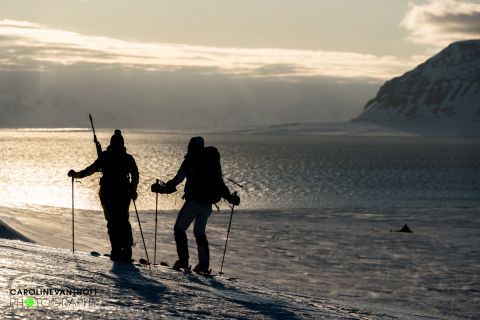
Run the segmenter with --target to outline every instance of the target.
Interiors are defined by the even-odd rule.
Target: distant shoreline
[[[480,123],[473,121],[469,122],[463,121],[455,122],[438,120],[432,121],[421,121],[421,120],[397,122],[354,120],[344,122],[323,123],[313,122],[307,122],[289,123],[270,125],[254,125],[223,128],[219,127],[215,128],[139,128],[129,127],[121,129],[131,132],[135,132],[161,134],[203,134],[252,135],[256,136],[265,135],[313,136],[364,136],[371,137],[375,136],[384,137],[411,137],[480,138]],[[91,129],[87,127],[83,128],[73,128],[67,127],[63,128],[17,127],[2,127],[0,131],[33,132],[89,132]],[[109,132],[116,128],[98,128],[97,130],[101,132]]]

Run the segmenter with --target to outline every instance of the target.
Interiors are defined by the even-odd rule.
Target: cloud
[[[251,77],[324,77],[386,79],[399,75],[422,61],[417,57],[402,59],[392,56],[381,56],[351,52],[318,51],[266,48],[253,49],[209,47],[183,44],[130,42],[106,37],[84,35],[79,33],[56,29],[30,22],[10,20],[0,20],[0,58],[3,68],[46,68],[56,65],[90,64],[98,68],[109,67],[133,68],[152,71],[161,70],[195,69],[217,73]]]
[[[480,4],[457,0],[432,0],[422,5],[411,3],[409,5],[409,10],[400,24],[409,32],[408,40],[412,42],[430,45],[437,47],[442,47],[456,41],[480,38]]]

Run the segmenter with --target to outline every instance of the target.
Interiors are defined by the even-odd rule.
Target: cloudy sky
[[[43,72],[42,79],[58,94],[74,97],[88,94],[88,85],[79,89],[81,81],[93,73],[105,75],[109,80],[104,85],[113,90],[123,91],[122,86],[128,87],[132,79],[117,83],[115,72],[133,74],[136,84],[146,80],[162,83],[168,78],[169,103],[196,108],[194,103],[211,106],[234,103],[226,99],[209,98],[217,94],[214,89],[232,91],[230,95],[246,102],[236,106],[250,112],[284,100],[285,119],[264,119],[265,123],[311,120],[316,121],[344,120],[359,112],[365,103],[384,81],[408,71],[453,41],[480,38],[480,0],[397,0],[393,1],[377,0],[254,0],[232,1],[219,0],[189,1],[135,0],[6,0],[0,2],[0,79],[11,77],[12,72]],[[165,100],[155,94],[160,89],[152,86],[148,101],[142,101],[146,94],[138,87],[128,98],[149,109],[161,108]],[[257,98],[265,94],[263,90],[283,91],[286,82],[299,89],[283,99],[266,100]],[[341,97],[350,88],[357,88],[357,99],[338,101],[338,117],[335,116],[335,91]],[[62,88],[51,74],[57,74],[67,70],[72,83],[68,89],[65,83],[65,75],[61,77]],[[208,96],[191,94],[191,100],[185,99],[185,91],[193,85],[199,91],[208,91]],[[306,112],[303,117],[287,117],[288,104]],[[217,80],[208,88],[194,82],[204,82],[202,76]],[[102,100],[102,104],[118,104],[118,100],[106,101]],[[231,81],[236,84],[225,88],[225,80]],[[311,119],[316,113],[320,117]]]

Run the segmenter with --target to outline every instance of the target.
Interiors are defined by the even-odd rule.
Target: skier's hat
[[[192,137],[189,142],[188,147],[188,153],[195,152],[203,148],[204,146],[204,141],[203,137],[199,136],[195,137]]]
[[[124,145],[124,139],[121,133],[121,130],[117,129],[114,131],[114,135],[112,135],[110,142],[110,146],[115,147],[123,147]]]

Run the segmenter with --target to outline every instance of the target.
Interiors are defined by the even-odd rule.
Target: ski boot
[[[115,247],[111,249],[111,251],[109,256],[110,260],[115,261],[120,261],[121,252],[121,248]]]
[[[194,267],[193,271],[198,274],[201,275],[206,276],[210,276],[211,274],[212,269],[209,269],[209,266],[200,264],[198,264]]]
[[[128,247],[123,247],[121,253],[118,258],[118,261],[125,263],[132,263],[132,249],[129,245]]]
[[[174,264],[172,268],[177,271],[190,272],[191,272],[191,267],[188,263],[188,261],[177,260]]]

